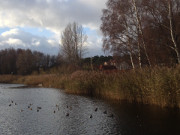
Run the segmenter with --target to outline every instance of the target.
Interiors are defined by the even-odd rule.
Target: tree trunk
[[[132,55],[132,48],[130,42],[128,40],[128,47],[130,52],[129,57],[130,55],[131,64],[134,71],[135,68]]]
[[[138,40],[138,58],[140,70],[142,68],[141,57],[140,44]]]
[[[174,47],[173,47],[177,57],[177,61],[179,65],[180,63],[180,55],[177,47],[177,43],[174,36],[173,27],[172,13],[172,9],[171,0],[168,0],[169,15],[169,19],[170,31],[171,37],[173,44]]]
[[[151,63],[147,52],[146,45],[144,39],[144,35],[142,29],[141,23],[139,17],[139,15],[137,10],[136,1],[134,0],[132,0],[134,8],[136,15],[136,21],[138,26],[138,30],[140,34],[142,39],[142,43],[145,54],[149,65],[151,68]]]

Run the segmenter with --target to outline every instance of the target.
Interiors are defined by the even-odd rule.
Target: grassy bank
[[[14,76],[10,75],[0,76],[0,82],[7,83],[21,83],[29,85],[37,86],[39,84],[43,84],[44,87],[62,88],[68,93],[78,94],[82,94],[109,99],[116,100],[127,100],[131,102],[141,102],[145,104],[154,104],[162,106],[180,107],[180,66],[175,67],[177,68],[157,67],[152,69],[146,68],[141,70],[124,72],[112,73],[108,73],[88,71],[77,71],[71,74],[62,75],[54,74],[39,75],[21,76]]]

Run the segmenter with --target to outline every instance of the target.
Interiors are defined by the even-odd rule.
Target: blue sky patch
[[[49,30],[41,28],[27,27],[17,27],[23,31],[30,33],[33,35],[40,36],[40,37],[44,37],[48,38],[53,37],[54,33]]]
[[[86,34],[88,35],[92,35],[96,34],[96,31],[91,29],[88,27],[83,27]]]
[[[0,26],[0,34],[2,34],[2,33],[10,30],[10,28],[6,27],[1,28]]]

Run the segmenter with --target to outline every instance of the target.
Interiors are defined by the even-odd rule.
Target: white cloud
[[[40,41],[37,39],[32,39],[32,40],[31,44],[35,46],[39,46],[40,45]]]
[[[53,46],[57,46],[57,40],[48,39],[47,42]]]
[[[19,39],[9,38],[6,43],[12,45],[20,45],[24,43]]]
[[[17,35],[19,30],[17,29],[12,29],[9,31],[3,32],[1,35],[4,37],[11,35]]]
[[[93,46],[90,48],[101,48],[101,42],[97,42],[101,36],[99,34],[99,27],[101,23],[100,17],[102,13],[101,10],[105,8],[105,4],[107,0],[0,0],[0,27],[7,27],[11,28],[20,27],[34,27],[40,30],[45,29],[52,31],[56,33],[56,37],[60,38],[60,34],[64,29],[68,23],[75,21],[92,30],[96,30],[96,34],[92,42],[91,38],[87,38],[89,42],[97,43],[95,47],[94,44],[88,44]],[[18,29],[12,29],[8,31],[1,34],[0,41],[0,45],[6,41],[10,46],[10,42],[15,42],[16,44],[21,41],[27,47],[39,47],[43,45],[51,47],[57,47],[58,41],[57,39],[45,39],[41,37],[37,36],[21,31]],[[36,41],[32,41],[33,38],[36,38]],[[49,50],[43,49],[47,52]],[[101,53],[99,50],[97,53]],[[87,35],[89,37],[92,35]]]
[[[1,4],[0,5],[0,26],[3,27],[8,26],[6,27],[26,26],[41,27],[50,29],[57,32],[63,29],[69,22],[76,21],[91,28],[98,28],[100,24],[100,21],[101,11],[103,7],[104,9],[106,0],[52,0],[32,0],[28,1],[16,0],[0,0]]]
[[[27,32],[22,31],[18,29],[10,29],[10,30],[5,32],[0,35],[0,48],[3,49],[12,47],[16,49],[18,48],[29,49],[27,48],[34,50],[40,51],[44,53],[52,54],[57,54],[59,50],[59,47],[57,42],[56,39],[48,39],[44,37],[40,37],[35,35],[33,35]],[[51,41],[51,43],[47,42],[50,41]]]

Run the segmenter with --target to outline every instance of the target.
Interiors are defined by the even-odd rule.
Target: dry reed
[[[38,86],[36,85],[41,84],[45,87],[49,87],[65,89],[65,91],[69,93],[80,94],[84,94],[92,96],[115,100],[126,100],[130,102],[140,102],[146,104],[154,104],[162,106],[176,107],[180,107],[180,66],[175,67],[177,68],[157,67],[151,69],[147,68],[140,70],[124,72],[116,72],[109,73],[90,71],[76,71],[71,74],[48,74],[38,75],[20,76],[6,75],[0,76],[0,83],[21,83],[29,85]]]

